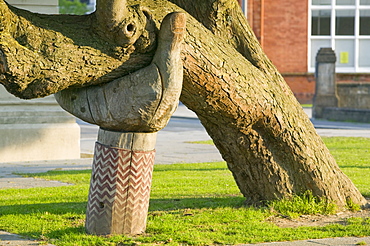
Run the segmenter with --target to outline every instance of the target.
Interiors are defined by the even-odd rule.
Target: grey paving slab
[[[370,245],[370,237],[366,237],[362,238],[358,237],[342,237],[340,238],[336,238],[316,239],[304,240],[300,241],[278,242],[265,243],[257,244],[244,244],[243,246],[249,245],[264,246],[314,246],[327,245],[331,246],[336,245],[345,246],[366,245]]]
[[[41,179],[30,178],[26,178],[17,176],[16,177],[2,178],[0,178],[0,189],[3,187],[17,189],[24,189],[38,187],[54,187],[70,185],[72,184],[70,184],[57,181],[49,181]]]
[[[47,244],[36,242],[38,241],[28,239],[18,235],[9,233],[8,232],[0,231],[0,246],[33,246],[38,245],[51,246],[55,246],[51,244]]]
[[[51,187],[69,185],[65,183],[53,181],[46,181],[41,179],[29,178],[25,178],[16,174],[23,173],[33,173],[46,172],[50,170],[71,170],[75,169],[79,170],[84,169],[91,169],[92,159],[88,158],[88,159],[63,160],[49,161],[16,162],[0,163],[0,189],[15,188],[21,188],[44,187]]]

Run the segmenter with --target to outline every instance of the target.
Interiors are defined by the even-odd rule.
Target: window
[[[309,45],[310,49],[309,64],[309,71],[314,72],[316,54],[321,47],[330,47],[334,49],[337,57],[336,67],[337,72],[370,72],[370,0],[310,0],[310,24]]]
[[[314,35],[330,35],[331,25],[331,11],[327,10],[313,10],[312,13],[312,23],[311,25],[312,29],[311,34]]]

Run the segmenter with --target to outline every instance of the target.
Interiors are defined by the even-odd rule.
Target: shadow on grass
[[[39,240],[51,238],[58,240],[65,236],[73,238],[74,237],[78,238],[82,235],[86,235],[84,224],[87,202],[66,202],[64,203],[46,203],[30,204],[16,205],[0,206],[0,221],[2,216],[19,216],[21,221],[28,216],[34,217],[34,223],[39,224],[44,224],[45,221],[55,220],[63,223],[67,227],[58,229],[53,229],[49,230],[45,227],[42,231],[36,230],[25,230],[19,234]],[[168,199],[151,199],[150,202],[149,215],[161,212],[171,213],[183,209],[209,209],[227,207],[232,207],[237,208],[243,206],[244,201],[244,197],[226,197],[216,198],[209,197],[205,198],[190,198]],[[6,226],[2,229],[6,230]],[[25,223],[30,223],[25,220]]]
[[[85,214],[86,210],[87,202],[68,202],[64,203],[46,203],[30,204],[16,205],[0,206],[0,216],[9,215],[23,215],[39,213],[45,213],[61,215],[71,213],[78,213]]]
[[[340,165],[340,168],[343,169],[347,168],[350,169],[370,169],[370,166],[351,166],[347,165],[349,166]]]
[[[165,211],[183,209],[197,209],[208,208],[229,207],[233,207],[238,208],[244,206],[245,198],[240,196],[232,196],[228,197],[219,197],[197,198],[189,198],[157,199],[151,199],[150,202],[149,211]]]
[[[228,168],[212,168],[214,167],[208,168],[174,168],[169,169],[171,168],[166,169],[161,167],[160,169],[155,167],[154,172],[164,172],[173,171],[184,172],[205,171],[221,171],[230,172]]]
[[[185,209],[189,208],[194,209],[226,207],[234,207],[238,208],[244,206],[245,199],[242,197],[221,197],[219,198],[191,198],[157,199],[151,199],[150,202],[149,211],[165,211],[181,209]],[[87,205],[87,202],[68,202],[64,203],[46,203],[30,204],[16,205],[0,206],[0,216],[7,215],[23,215],[37,213],[47,213],[61,215],[70,213],[74,213],[85,214]]]

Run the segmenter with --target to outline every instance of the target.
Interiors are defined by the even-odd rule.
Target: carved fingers
[[[152,63],[148,66],[124,77],[115,80],[104,85],[64,90],[56,94],[56,98],[59,104],[66,110],[78,117],[90,123],[96,124],[105,129],[132,132],[154,132],[163,128],[167,123],[177,106],[182,87],[183,71],[181,56],[181,47],[185,32],[185,28],[186,18],[184,13],[171,13],[165,17],[162,23],[158,38],[158,46],[154,57]]]

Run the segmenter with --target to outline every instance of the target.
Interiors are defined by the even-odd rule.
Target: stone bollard
[[[338,107],[338,98],[336,88],[335,69],[335,65],[336,59],[335,52],[330,48],[321,48],[318,52],[316,58],[316,69],[315,73],[316,83],[315,95],[313,101],[313,110],[312,114],[313,118],[323,118],[323,109],[327,107]]]

